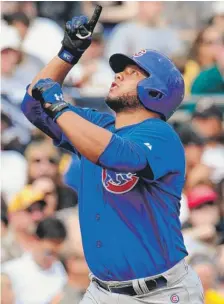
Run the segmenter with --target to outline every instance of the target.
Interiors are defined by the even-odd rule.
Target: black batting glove
[[[99,18],[102,10],[101,6],[97,5],[90,21],[89,21],[87,16],[83,16],[75,17],[70,21],[66,22],[65,31],[64,37],[62,41],[62,47],[58,54],[61,59],[73,65],[77,63],[86,49],[90,46],[92,38],[92,34]]]

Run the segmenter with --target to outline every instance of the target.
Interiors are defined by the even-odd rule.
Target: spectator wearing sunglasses
[[[46,206],[46,202],[44,200],[44,194],[35,190],[30,186],[26,186],[22,191],[17,194],[11,202],[10,202],[6,212],[4,212],[7,223],[5,221],[4,232],[1,237],[2,250],[1,254],[2,262],[21,256],[23,252],[30,249],[30,243],[31,235],[37,224],[45,217],[44,210]]]
[[[56,209],[59,210],[66,208],[75,207],[77,204],[77,193],[73,190],[63,184],[62,177],[60,171],[60,160],[61,158],[58,149],[52,145],[52,143],[46,140],[39,141],[34,141],[29,144],[25,152],[25,156],[27,160],[28,166],[28,184],[32,184],[37,180],[41,178],[42,180],[41,185],[38,183],[41,188],[46,188],[46,183],[49,184],[49,181],[43,181],[43,178],[47,178],[53,181],[56,192],[54,196],[57,201]],[[48,184],[47,188],[50,186]]]
[[[17,194],[10,204],[9,202],[8,211],[12,218],[14,213],[22,213],[26,215],[26,220],[24,216],[23,221],[24,222],[25,220],[28,225],[32,222],[37,223],[44,218],[44,208],[46,207],[46,203],[44,199],[44,194],[41,192],[35,191],[32,186],[29,185],[25,186],[23,190]]]
[[[37,227],[35,232],[32,237],[31,242],[32,246],[29,252],[24,253],[20,258],[7,262],[2,265],[2,271],[8,275],[12,282],[16,297],[21,303],[38,304],[45,304],[50,303],[53,298],[62,290],[67,281],[67,276],[64,268],[58,257],[61,246],[66,238],[66,231],[65,227],[61,221],[55,218],[47,218],[40,222]]]

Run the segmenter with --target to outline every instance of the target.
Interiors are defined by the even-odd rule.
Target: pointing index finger
[[[97,23],[100,16],[102,10],[102,6],[98,5],[97,5],[95,9],[92,17],[88,24],[88,29],[89,27],[90,32],[94,32],[93,31]]]

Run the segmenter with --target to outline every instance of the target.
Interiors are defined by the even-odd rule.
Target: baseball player
[[[85,304],[102,303],[106,304],[125,303],[129,304],[134,303],[167,304],[171,303],[192,304],[203,304],[202,286],[197,276],[185,261],[187,253],[182,237],[179,216],[181,194],[185,178],[185,166],[184,149],[177,135],[167,121],[184,98],[184,83],[181,75],[170,59],[155,50],[143,50],[131,57],[120,54],[116,54],[111,57],[109,63],[116,75],[105,101],[116,114],[116,117],[90,109],[75,107],[67,103],[64,99],[61,86],[67,74],[74,66],[91,43],[91,36],[100,14],[101,8],[97,7],[90,21],[84,16],[76,17],[67,22],[62,47],[57,56],[37,75],[28,89],[22,104],[23,113],[36,126],[52,138],[56,146],[64,148],[80,156],[79,211],[82,238],[85,255],[90,271],[91,282],[81,303]]]

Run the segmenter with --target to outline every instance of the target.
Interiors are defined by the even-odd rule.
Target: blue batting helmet
[[[159,52],[152,50],[143,50],[131,57],[121,54],[115,54],[111,56],[109,62],[112,69],[116,73],[123,71],[126,66],[130,64],[135,64],[145,71],[149,76],[145,79],[140,81],[137,86],[138,97],[141,103],[148,109],[161,115],[164,120],[168,120],[182,101],[184,97],[184,81],[180,72],[169,58]]]

